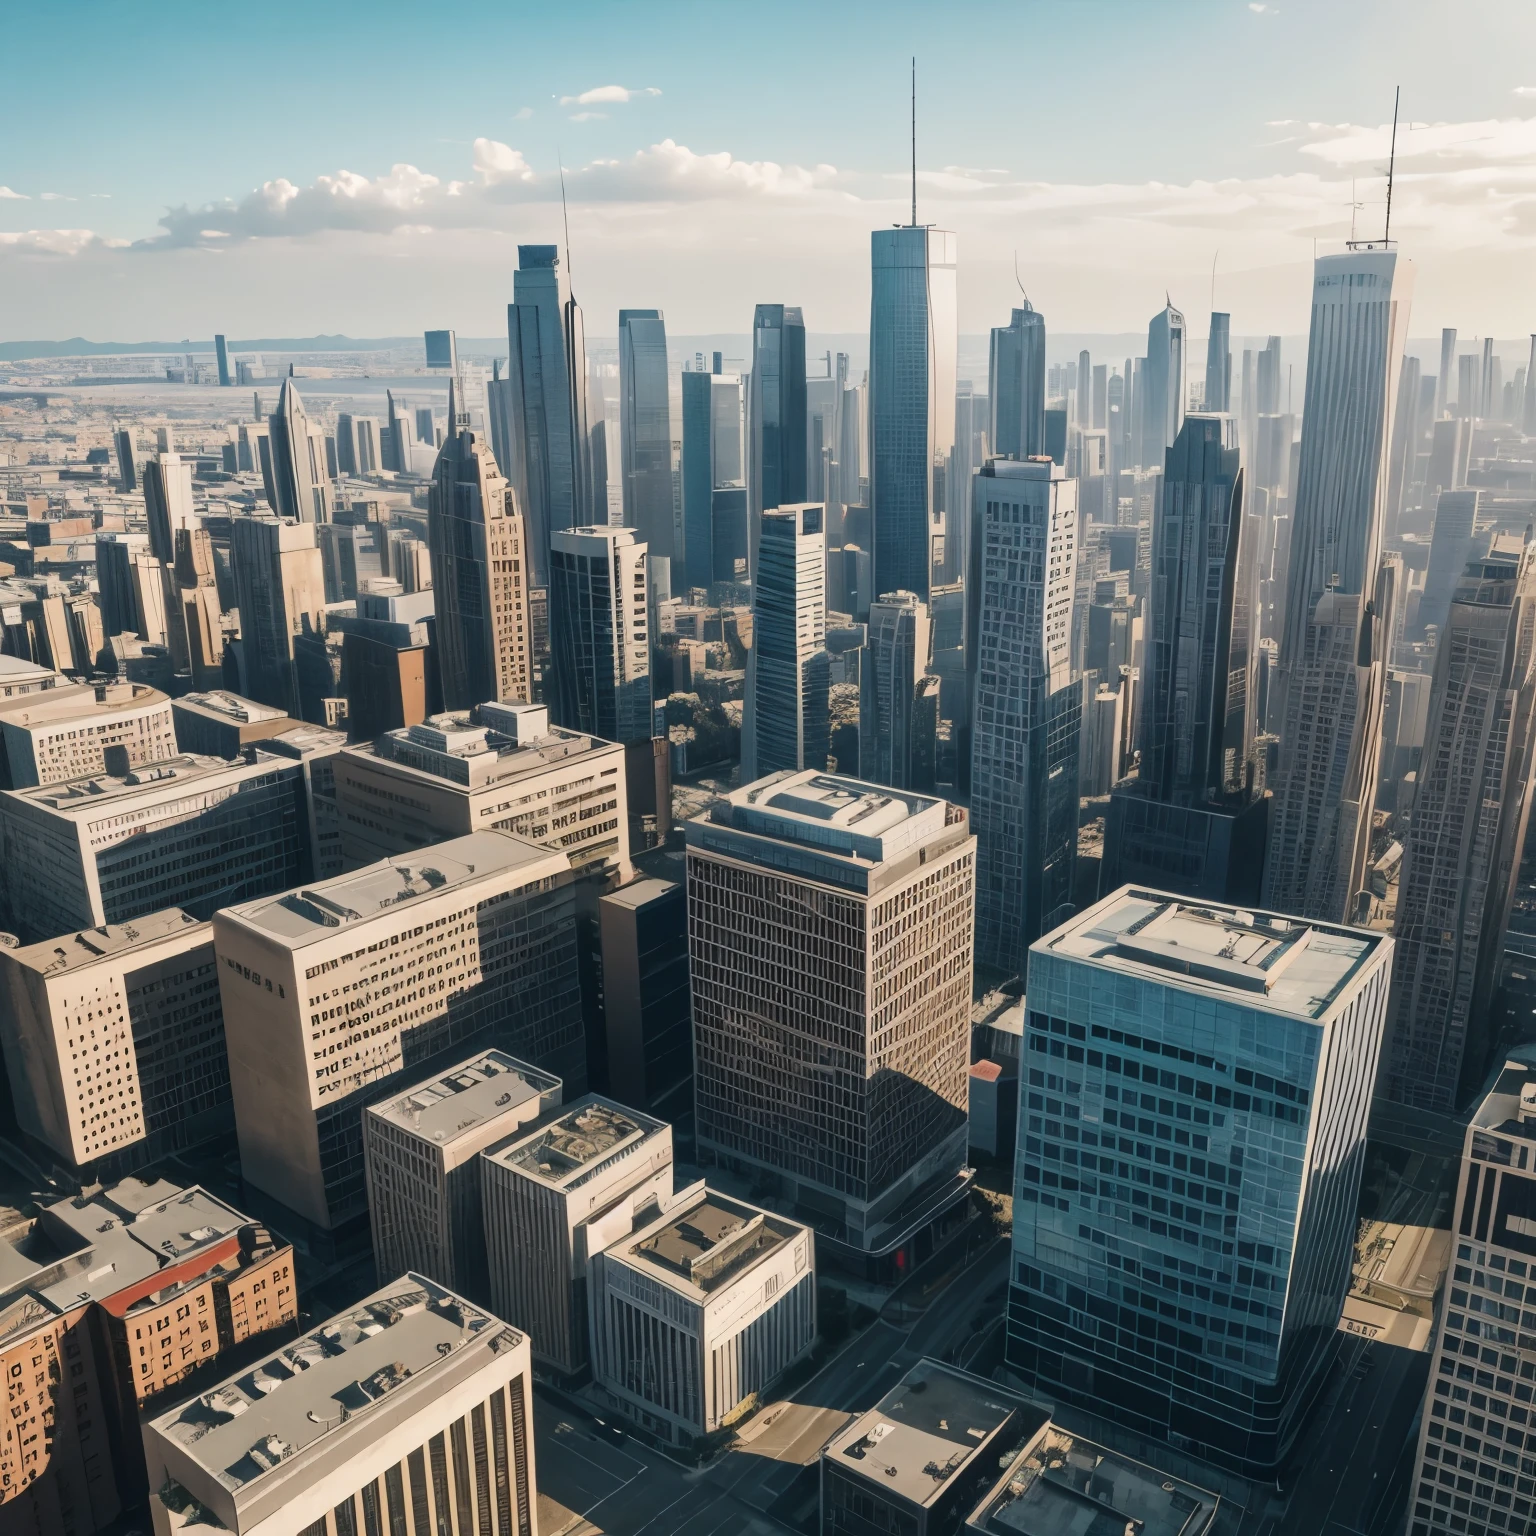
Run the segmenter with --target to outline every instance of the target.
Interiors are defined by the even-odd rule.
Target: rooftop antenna
[[[1026,308],[1032,307],[1028,300],[1027,294],[1019,274],[1017,250],[1014,251],[1014,267],[1016,283],[1024,300]]]
[[[1390,226],[1391,206],[1395,166],[1395,146],[1400,98],[1400,85],[1395,88],[1394,113],[1389,158],[1384,235],[1384,244],[1390,241]]]
[[[915,119],[915,55],[912,59],[911,129],[912,155],[911,204],[912,207],[911,224],[913,228],[917,228],[917,214],[916,201],[917,179]]]
[[[557,163],[559,167],[559,173],[562,203],[562,215],[567,266],[567,279],[568,285],[573,284],[573,278],[569,242],[569,235],[568,212],[564,179],[563,174],[563,160],[557,145]]]
[[[1215,313],[1216,273],[1219,256],[1219,248],[1213,254],[1211,289],[1210,312]]]
[[[1363,205],[1358,201],[1356,187],[1356,180],[1352,177],[1352,194],[1350,207],[1352,208],[1350,245],[1356,244],[1356,233],[1357,213]]]

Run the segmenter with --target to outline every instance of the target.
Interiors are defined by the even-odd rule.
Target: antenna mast
[[[569,285],[573,282],[569,242],[569,229],[565,185],[563,175],[563,160],[557,148],[557,162],[559,170],[562,204],[562,215],[564,232],[565,250],[567,265],[567,281]]]
[[[1394,112],[1388,170],[1384,240],[1384,244],[1390,241],[1390,226],[1391,206],[1395,165],[1395,142],[1398,120],[1398,110],[1400,99],[1400,86],[1395,89]]]
[[[917,188],[916,176],[917,172],[916,155],[915,112],[915,55],[912,59],[911,131],[912,157],[911,202],[911,219],[912,227],[917,228],[916,192]]]

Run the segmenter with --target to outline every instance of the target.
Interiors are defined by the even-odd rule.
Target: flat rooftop
[[[966,1530],[998,1536],[1094,1536],[1134,1532],[1136,1536],[1203,1536],[1216,1518],[1219,1496],[1070,1433],[1049,1422],[1027,1445],[967,1522]]]
[[[565,856],[511,834],[487,830],[442,842],[406,855],[398,855],[326,881],[317,882],[274,897],[266,897],[225,909],[223,914],[294,948],[321,939],[353,924],[366,922],[419,900],[503,872],[548,865],[554,860],[562,869],[567,863]]]
[[[673,1210],[612,1250],[617,1256],[672,1287],[690,1291],[701,1297],[720,1289],[787,1245],[803,1227],[711,1189],[704,1189],[696,1199]]]
[[[177,707],[229,724],[247,724],[264,722],[285,718],[286,711],[262,704],[225,690],[214,690],[206,692],[185,694],[175,700]]]
[[[178,1445],[207,1475],[232,1492],[241,1490],[289,1458],[310,1450],[390,1393],[407,1385],[428,1386],[433,1373],[484,1337],[519,1334],[424,1277],[408,1274],[243,1372],[150,1422],[150,1429]]]
[[[4,723],[24,729],[38,729],[96,716],[110,717],[128,709],[139,709],[170,703],[169,696],[148,685],[123,682],[99,687],[91,684],[63,685],[10,699],[0,717]]]
[[[583,1181],[587,1174],[616,1154],[642,1142],[666,1128],[663,1122],[590,1094],[544,1125],[487,1156],[557,1189],[565,1189]]]
[[[413,1086],[397,1097],[370,1107],[368,1112],[423,1139],[446,1145],[551,1093],[558,1096],[563,1080],[496,1049],[475,1054],[445,1073]]]
[[[122,801],[149,796],[173,795],[230,774],[237,778],[257,771],[263,764],[269,769],[283,765],[283,759],[257,749],[254,759],[230,759],[194,754],[179,754],[156,763],[143,765],[124,776],[100,773],[53,784],[8,792],[28,803],[69,815],[90,813]]]
[[[19,657],[8,655],[0,655],[0,687],[12,687],[20,685],[37,684],[58,676],[54,669],[31,662]]]
[[[925,1357],[905,1372],[902,1382],[828,1444],[822,1457],[844,1475],[866,1479],[883,1491],[897,1494],[919,1506],[932,1505],[1020,1413],[1035,1413],[1037,1427],[1048,1420],[1048,1411],[978,1377]]]
[[[291,728],[283,730],[261,742],[264,749],[282,756],[302,758],[341,750],[347,743],[347,733],[312,723],[296,722]]]
[[[679,889],[678,883],[651,877],[633,880],[629,885],[607,894],[602,899],[607,903],[631,909],[638,910],[659,899],[671,894]]]
[[[622,752],[622,748],[606,740],[548,724],[544,706],[482,705],[483,719],[478,721],[468,712],[438,714],[413,726],[386,731],[373,742],[353,743],[348,752],[421,775],[434,781],[473,790],[511,781],[590,754]]]
[[[1492,1088],[1471,1114],[1468,1135],[1481,1131],[1536,1142],[1536,1046],[1527,1045],[1510,1052]]]
[[[12,962],[48,978],[87,968],[104,960],[177,935],[201,933],[211,939],[210,927],[179,908],[170,908],[119,924],[107,924],[6,952]]]
[[[1241,1005],[1263,1007],[1318,1020],[1331,1010],[1347,986],[1382,950],[1384,934],[1247,909],[1195,901],[1127,885],[1036,942],[1034,950],[1094,962],[1105,967],[1220,995]]]

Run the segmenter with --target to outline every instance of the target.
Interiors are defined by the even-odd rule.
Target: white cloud
[[[534,115],[534,109],[529,106],[522,106],[514,115],[515,120],[520,121],[525,121],[531,119]]]
[[[1249,0],[1248,9],[1255,14],[1277,14],[1272,7],[1265,3],[1260,3],[1260,0]]]
[[[608,114],[602,112],[582,111],[570,115],[570,121],[577,122],[582,122],[598,120],[606,120]]]
[[[74,197],[54,192],[43,192],[41,195],[41,200],[46,201],[75,201],[78,200]]]
[[[80,229],[32,230],[16,232],[0,232],[0,250],[63,256],[74,256],[93,246],[104,244],[93,231]]]
[[[1469,166],[1536,161],[1536,117],[1456,123],[1400,123],[1395,144],[1399,164],[1430,160]],[[1326,130],[1327,135],[1303,146],[1301,151],[1339,168],[1378,164],[1383,173],[1391,148],[1391,124],[1375,126],[1307,124],[1312,131]]]
[[[473,146],[473,168],[485,184],[494,184],[511,180],[532,181],[534,173],[521,152],[499,141],[482,137],[475,140]]]
[[[1519,96],[1536,96],[1536,86],[1519,86],[1512,89],[1512,94]]]
[[[655,87],[633,88],[617,85],[606,85],[588,89],[576,95],[559,97],[560,106],[589,106],[597,104],[625,104],[638,97],[662,95],[660,89]]]
[[[8,186],[0,185],[0,200],[10,199],[21,200],[30,200],[29,195],[20,193],[15,191]]]

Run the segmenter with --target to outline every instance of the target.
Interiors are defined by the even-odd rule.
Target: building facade
[[[44,786],[108,771],[108,755],[116,766],[135,769],[176,755],[178,749],[171,699],[155,688],[127,681],[62,686],[4,702],[0,709],[0,740],[10,789]]]
[[[937,715],[937,696],[924,687],[932,654],[932,636],[927,605],[910,592],[886,593],[870,606],[866,651],[861,677],[859,772],[868,781],[923,793],[934,792]]]
[[[651,557],[671,559],[674,554],[672,444],[665,321],[659,309],[621,309],[619,315],[619,349],[623,509],[625,526],[633,529]]]
[[[296,719],[303,718],[299,679],[295,661],[295,639],[323,633],[322,612],[325,600],[323,569],[313,521],[283,522],[274,517],[232,517],[230,528],[230,560],[241,624],[240,645],[240,692],[260,703],[282,709]]]
[[[754,312],[751,370],[747,389],[747,555],[749,576],[755,577],[761,519],[764,511],[805,502],[807,495],[807,414],[805,328],[800,307],[759,303]]]
[[[1046,363],[1046,328],[1044,316],[1026,300],[1022,308],[1013,309],[1009,326],[991,329],[987,431],[989,452],[998,457],[1022,460],[1045,453]]]

